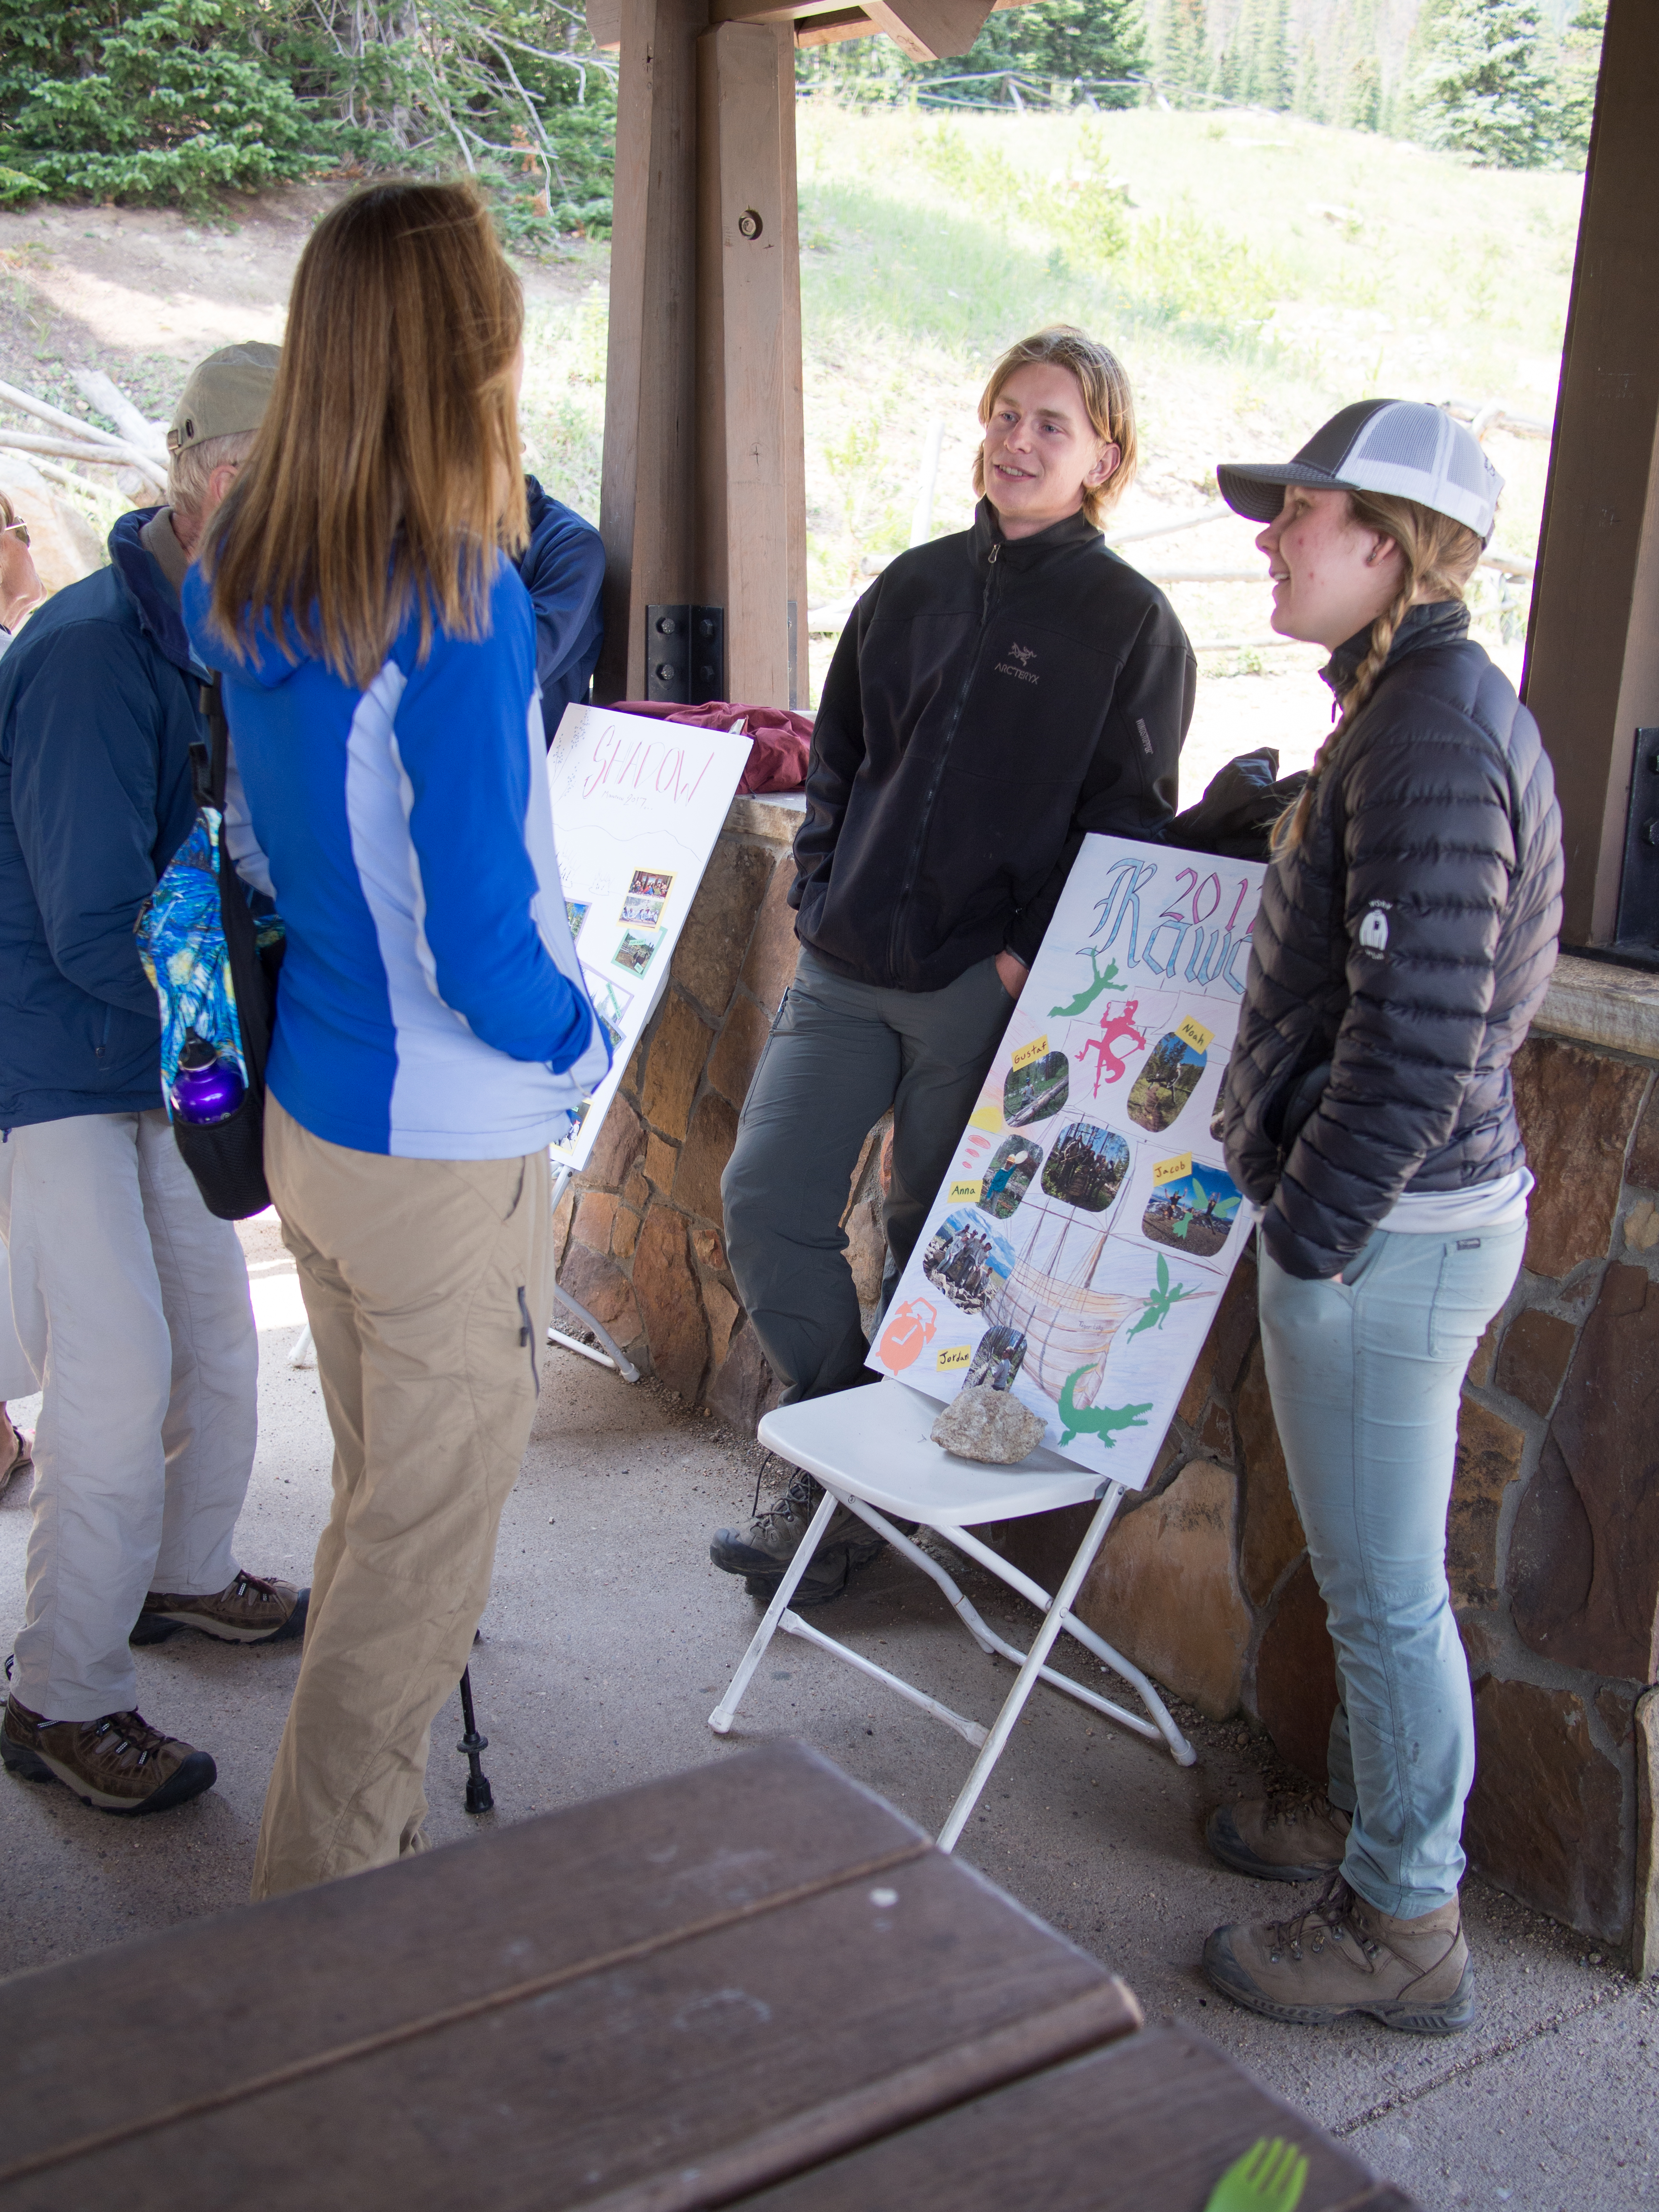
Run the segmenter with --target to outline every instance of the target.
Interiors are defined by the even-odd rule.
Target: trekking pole
[[[470,1665],[460,1677],[459,1690],[465,1732],[456,1748],[468,1759],[470,1771],[465,1792],[465,1810],[470,1814],[481,1814],[493,1809],[493,1796],[489,1782],[481,1769],[480,1755],[489,1741],[477,1729],[470,1679]]]

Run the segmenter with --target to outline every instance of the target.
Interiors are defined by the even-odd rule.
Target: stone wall
[[[794,876],[789,850],[805,805],[798,797],[735,800],[676,951],[665,996],[640,1043],[585,1171],[567,1190],[554,1218],[557,1279],[605,1328],[643,1371],[654,1374],[692,1405],[706,1405],[736,1426],[751,1431],[777,1389],[739,1304],[725,1252],[719,1179],[734,1142],[738,1112],[777,1007],[793,977],[797,947],[787,893]],[[867,1324],[873,1321],[884,1252],[877,1185],[880,1130],[866,1143],[853,1179],[845,1226]]]
[[[1591,1936],[1631,1946],[1644,1972],[1659,1972],[1659,1876],[1653,1836],[1659,1759],[1659,979],[1569,958],[1515,1069],[1517,1103],[1537,1183],[1522,1277],[1476,1352],[1464,1393],[1448,1544],[1448,1569],[1474,1682],[1480,1764],[1464,1832],[1471,1864],[1504,1889]],[[1321,1780],[1335,1687],[1333,1655],[1272,1416],[1256,1320],[1255,1267],[1239,1267],[1179,1407],[1152,1483],[1116,1523],[1079,1602],[1081,1615],[1175,1692],[1218,1719],[1242,1711],[1265,1729],[1289,1762]],[[1076,1516],[1050,1516],[1056,1526],[1007,1523],[1000,1540],[1041,1578],[1076,1541]]]

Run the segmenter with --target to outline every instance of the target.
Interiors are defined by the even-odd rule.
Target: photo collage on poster
[[[1237,1022],[1262,867],[1093,835],[1085,842],[972,1115],[869,1355],[869,1364],[941,1400],[968,1386],[1009,1390],[1046,1422],[1048,1446],[1131,1487],[1144,1485],[1254,1217],[1224,1168],[1219,1117],[1222,1080]]]

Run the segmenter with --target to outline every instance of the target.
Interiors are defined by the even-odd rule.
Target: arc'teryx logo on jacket
[[[836,971],[881,987],[937,990],[1004,947],[1030,964],[1086,830],[1156,838],[1174,813],[1178,758],[1194,700],[1195,664],[1181,624],[1158,587],[1116,556],[1081,514],[1026,540],[1005,541],[990,507],[981,501],[973,529],[900,555],[860,602],[836,648],[815,726],[805,823],[795,841],[799,935]]]

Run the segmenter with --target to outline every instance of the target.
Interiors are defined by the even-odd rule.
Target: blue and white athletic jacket
[[[248,811],[288,935],[267,1083],[285,1109],[316,1137],[352,1150],[416,1158],[489,1159],[522,1156],[568,1133],[570,1115],[607,1073],[610,1051],[585,994],[562,896],[547,781],[532,606],[522,582],[502,558],[490,594],[490,635],[475,642],[439,634],[421,664],[418,620],[411,617],[369,688],[357,691],[315,659],[288,659],[266,631],[245,664],[208,623],[209,588],[196,568],[185,582],[184,612],[198,656],[223,672],[226,710]]]

